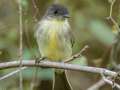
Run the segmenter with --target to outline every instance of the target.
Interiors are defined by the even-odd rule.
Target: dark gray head
[[[54,4],[50,6],[47,11],[45,15],[47,17],[61,18],[64,19],[65,18],[69,18],[69,13],[67,9],[67,8],[62,5],[58,4]]]

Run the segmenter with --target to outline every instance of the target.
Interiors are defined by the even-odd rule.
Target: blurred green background
[[[102,61],[104,56],[109,50],[110,49],[115,37],[115,35],[112,31],[113,23],[105,18],[109,16],[110,8],[110,4],[108,0],[59,0],[59,3],[65,5],[69,10],[71,17],[69,21],[70,21],[71,27],[74,33],[75,37],[75,42],[76,42],[73,49],[73,53],[76,53],[80,51],[80,49],[87,45],[89,46],[89,49],[88,49],[84,52],[82,57],[74,61],[74,63],[84,65],[95,66],[102,67],[101,63],[106,63],[103,67],[106,67],[109,63],[106,58],[106,62]],[[34,36],[35,26],[37,23],[42,17],[48,6],[52,4],[55,0],[21,0],[22,2],[20,3],[16,0],[0,0],[0,62],[3,62],[11,60],[18,60],[19,52],[19,12],[18,5],[21,4],[23,9],[23,58],[26,59],[32,59],[36,57],[34,56],[39,56],[39,53]],[[72,74],[70,71],[70,74],[71,82],[74,88],[74,90],[85,90],[99,80],[98,75],[89,73],[81,72],[77,72],[73,71]],[[19,84],[19,75],[17,74],[4,80],[0,80],[0,90],[18,90]],[[24,90],[30,90],[30,85],[34,71],[32,67],[23,71],[24,84]],[[53,73],[49,69],[45,70],[46,69],[40,69],[38,75],[40,81],[42,79],[47,80],[51,80],[52,76]],[[119,11],[120,13],[119,8],[120,0],[116,0],[115,4],[113,8],[113,17],[119,24]],[[0,75],[1,77],[10,72],[16,70],[14,69],[6,69],[4,70],[0,70]],[[99,90],[112,90],[110,85],[105,85]],[[38,86],[42,85],[41,84],[40,82]],[[39,90],[41,89],[37,89],[35,90]]]

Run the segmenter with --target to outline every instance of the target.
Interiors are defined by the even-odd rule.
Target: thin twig
[[[36,4],[35,0],[32,0],[33,6],[35,9],[35,13],[33,17],[33,21],[34,19],[36,23],[38,21],[36,17],[39,12],[39,9]]]
[[[98,89],[107,83],[102,79],[100,80],[96,83],[89,87],[87,90],[100,90]]]
[[[64,62],[66,63],[71,61],[77,58],[79,58],[84,51],[90,47],[87,45],[85,45],[80,51],[80,52],[74,55],[70,58],[66,59]]]
[[[36,83],[34,82],[37,82],[37,67],[34,71],[33,69],[33,75],[32,80],[30,86],[30,90],[33,90]],[[39,12],[39,8],[37,6],[37,2],[36,4],[35,0],[32,0],[32,3],[35,10],[35,13],[33,17],[33,19],[36,23],[38,21],[37,16],[37,15]],[[37,55],[33,56],[36,57],[37,57]]]
[[[110,77],[108,78],[105,77],[104,74],[101,74],[104,81],[112,86],[114,85],[114,87],[116,87],[120,90],[120,85],[116,83],[113,84],[113,81],[109,79],[112,79]]]
[[[106,83],[111,83],[110,85],[112,84],[113,86],[112,81],[110,81],[109,79],[111,79],[111,77],[105,77],[104,75],[103,78],[100,80],[98,82],[91,86],[87,90],[99,90],[99,88],[100,88],[105,85]],[[114,84],[117,86],[118,89],[120,87],[120,85],[117,84],[117,83]],[[107,82],[105,80],[107,80]],[[103,79],[104,78],[104,79]],[[109,80],[109,81],[108,80]]]
[[[103,80],[105,79],[102,79],[100,80],[96,83],[88,88],[87,90],[100,90],[98,89],[106,84],[107,83]],[[118,64],[115,68],[118,70],[120,70],[120,65]],[[111,77],[107,77],[107,79],[111,79]],[[114,81],[114,83],[115,83],[115,82]]]
[[[113,7],[116,1],[117,0],[113,0],[109,3],[111,4],[110,7],[110,12],[108,17],[107,18],[107,19],[112,21],[112,22],[115,26],[119,33],[120,31],[120,29],[118,23],[113,19],[112,15],[113,11]]]
[[[113,82],[111,80],[104,78],[104,81],[112,86],[113,86]],[[118,90],[120,90],[120,85],[116,83],[114,83],[114,87],[118,88]]]
[[[18,4],[19,6],[19,32],[20,36],[20,40],[19,44],[20,42],[19,46],[20,44],[19,49],[19,59],[20,63],[19,68],[20,69],[19,76],[19,84],[20,88],[18,89],[23,90],[23,80],[21,66],[22,68],[22,61],[23,49],[23,45],[22,40],[23,42],[23,36],[22,38],[23,34],[23,30],[22,19],[22,4],[21,6],[22,0],[19,0]]]
[[[18,69],[5,75],[1,77],[0,76],[0,81],[10,77],[18,73],[19,71],[20,73],[20,69]],[[21,70],[23,70],[27,69],[27,67],[22,67]]]

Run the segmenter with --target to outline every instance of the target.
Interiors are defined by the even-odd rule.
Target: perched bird
[[[41,56],[41,57],[45,58],[44,57],[51,61],[64,62],[63,60],[64,60],[72,55],[72,52],[73,40],[74,42],[72,33],[73,31],[71,29],[68,21],[69,17],[69,13],[66,7],[62,5],[58,4],[52,4],[47,10],[45,14],[41,20],[39,22],[36,30],[35,35],[38,45]],[[53,89],[56,90],[71,90],[70,84],[67,81],[65,74],[65,72],[61,70],[55,70],[55,80],[53,80]],[[60,85],[60,86],[58,89],[58,85]]]

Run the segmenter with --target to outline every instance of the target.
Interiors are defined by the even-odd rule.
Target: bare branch
[[[118,31],[119,33],[120,31],[120,29],[118,23],[113,19],[112,15],[113,11],[113,7],[116,0],[110,0],[110,13],[108,17],[107,18],[107,19],[112,21],[112,22],[115,26]]]
[[[88,48],[90,47],[87,45],[85,45],[80,51],[80,52],[74,55],[70,58],[69,58],[64,61],[65,63],[68,62],[69,62],[75,59],[80,57],[83,52]]]
[[[18,4],[19,8],[19,33],[20,37],[19,35],[20,39],[19,42],[20,40],[19,45],[20,45],[19,48],[19,59],[20,63],[19,68],[20,69],[19,76],[19,84],[20,90],[23,90],[23,80],[21,68],[22,66],[22,59],[23,51],[22,53],[23,49],[23,42],[22,44],[23,40],[23,31],[22,18],[22,0],[19,0]]]
[[[113,82],[111,80],[104,78],[104,81],[112,86],[113,86]],[[119,85],[116,83],[114,83],[114,87],[116,87],[120,90],[120,85]]]
[[[20,69],[18,69],[5,75],[1,77],[0,76],[0,81],[9,77],[14,75],[19,72],[20,72]],[[27,68],[28,67],[22,67],[21,70],[23,70]]]
[[[37,65],[36,66],[35,60],[23,60],[22,62],[22,66],[33,67],[43,67],[54,68],[65,69],[77,71],[84,71],[93,73],[97,73],[101,74],[102,73],[106,75],[113,76],[117,75],[117,73],[113,71],[108,70],[103,68],[92,67],[88,66],[83,66],[75,64],[69,64],[65,63],[53,62],[45,60],[46,61],[42,61]],[[10,61],[12,62],[8,62],[0,63],[0,69],[11,68],[18,67],[20,63],[18,62],[20,61]]]
[[[39,12],[39,9],[36,4],[35,0],[32,0],[33,6],[35,9],[36,10],[34,16],[33,17],[33,21],[34,19],[36,23],[38,21],[36,17]]]
[[[107,83],[109,84],[114,88],[115,86],[116,87],[120,90],[120,85],[116,83],[113,84],[113,81],[109,79],[112,79],[110,77],[106,78],[103,74],[102,76],[103,80]],[[113,86],[114,86],[114,87],[113,87]]]
[[[106,84],[104,80],[102,79],[100,80],[96,83],[88,88],[87,90],[99,90],[99,88]]]
[[[107,83],[111,85],[113,85],[112,81],[108,80],[112,78],[111,77],[107,77],[105,78],[104,76],[103,78],[93,85],[86,90],[99,90],[99,88],[103,86]],[[120,88],[120,85],[119,85],[116,83],[113,84],[118,88]]]

